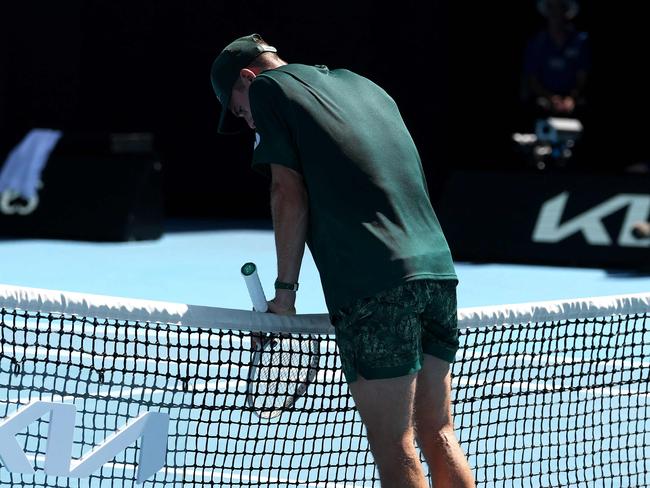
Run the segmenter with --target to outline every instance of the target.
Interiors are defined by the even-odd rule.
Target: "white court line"
[[[123,365],[135,363],[138,364],[146,364],[153,363],[154,366],[158,366],[162,363],[166,364],[185,365],[200,369],[202,366],[206,368],[214,365],[214,363],[197,363],[201,357],[185,358],[166,358],[140,357],[136,358],[126,355],[110,354],[100,354],[96,352],[83,352],[71,351],[49,348],[43,351],[44,346],[32,346],[28,347],[18,346],[11,346],[10,350],[16,357],[16,353],[23,354],[21,360],[30,359],[51,359],[55,360],[78,359],[93,359],[94,362],[105,364],[105,360],[108,358],[118,364]],[[238,364],[234,363],[223,367],[241,366]],[[67,364],[60,364],[63,368]],[[185,362],[192,361],[192,364]],[[153,345],[149,347],[157,347]]]
[[[58,324],[58,320],[46,324],[45,319],[40,319],[45,323],[41,324],[36,323],[36,319],[32,319],[21,327],[15,326],[10,328],[13,333],[18,334],[24,331],[56,336],[72,334],[78,334],[90,332],[88,339],[96,338],[105,338],[110,341],[139,338],[144,339],[149,339],[162,337],[171,339],[204,337],[209,331],[214,341],[223,342],[220,337],[228,337],[228,340],[233,340],[241,342],[242,338],[248,338],[251,332],[223,329],[224,335],[215,334],[221,329],[207,329],[195,328],[194,330],[177,332],[165,329],[165,327],[173,328],[186,327],[173,324],[159,324],[159,329],[144,325],[144,322],[139,325],[132,323],[126,331],[135,333],[126,333],[122,323],[112,323],[104,324],[101,320],[98,324],[77,322],[73,323],[66,321],[62,327],[59,325],[53,326],[49,324]]]
[[[243,394],[246,390],[248,381],[239,378],[212,380],[207,382],[195,383],[186,390],[178,387],[154,388],[133,388],[116,385],[108,388],[100,389],[94,392],[87,393],[96,397],[124,398],[148,394],[152,396],[159,396],[169,393],[191,394],[195,393],[212,392],[223,395],[234,394]],[[327,386],[333,381],[338,381],[342,379],[342,372],[339,370],[335,371],[327,370],[319,370],[316,382],[322,387]],[[53,394],[46,396],[44,395],[38,398],[43,401],[59,399],[62,401],[74,401],[78,397]],[[14,397],[7,400],[10,403],[20,403],[20,397]],[[120,388],[120,395],[110,391]],[[326,381],[329,384],[323,385]],[[0,391],[4,388],[0,387]]]
[[[240,392],[240,387],[245,389],[246,380],[238,378],[213,380],[204,382],[191,381],[186,391],[182,388],[167,385],[165,389],[153,388],[133,388],[123,387],[125,394],[116,397],[126,397],[130,394],[152,393],[156,395],[161,395],[168,391],[182,393],[214,391],[215,385],[218,393],[226,394]],[[590,362],[581,358],[575,358],[557,355],[542,357],[523,354],[503,356],[499,359],[508,362],[525,364],[529,366],[539,364],[540,366],[551,365],[578,365]],[[532,388],[538,388],[538,385],[544,385],[544,389],[552,391],[566,390],[566,386],[557,387],[547,382],[492,382],[485,380],[473,380],[466,377],[455,376],[452,383],[456,386],[483,386],[508,385],[529,391]],[[617,373],[623,368],[628,369],[649,368],[650,363],[646,361],[634,360],[612,360],[599,363],[599,365],[611,367],[612,371],[606,371],[604,367],[598,369],[595,374],[606,374]],[[339,382],[342,378],[342,371],[338,367],[336,370],[328,369],[320,369],[317,378],[317,383],[322,386],[327,386]],[[179,364],[179,360],[159,360],[143,358],[120,358],[131,363],[170,363]],[[58,355],[58,359],[80,357],[81,353],[70,353],[66,352]],[[248,364],[237,365],[238,370],[242,375],[246,376],[249,366]],[[25,352],[33,352],[33,348],[25,348],[17,347],[13,349]],[[93,358],[102,364],[104,358],[113,356],[95,356]],[[632,390],[620,390],[609,388],[613,392],[619,391],[628,395]],[[111,396],[108,392],[104,393],[100,390],[97,394],[101,396]],[[39,358],[47,357],[47,354],[38,354]],[[145,375],[150,372],[143,371],[136,373]],[[196,369],[201,370],[201,365],[193,365]],[[508,370],[504,368],[499,371]]]
[[[189,479],[195,479],[197,478],[210,480],[211,482],[238,481],[261,483],[305,483],[305,486],[317,488],[351,488],[363,485],[334,483],[327,481],[323,484],[300,479],[270,477],[262,476],[254,477],[248,476],[244,476],[225,470],[221,470],[217,479],[214,478],[214,470],[203,469],[169,468],[166,467],[161,470],[165,475],[170,474],[174,476],[181,476],[190,474]],[[106,467],[128,472],[132,472],[136,470],[137,466],[133,464],[109,462],[103,465],[102,469]],[[45,455],[25,455],[34,464],[37,460],[40,464],[45,462]],[[150,478],[149,481],[155,481],[156,474],[154,478]],[[319,469],[319,467],[309,468],[312,469]],[[181,478],[182,481],[190,481],[185,479]]]
[[[620,387],[613,387],[581,388],[577,390],[572,390],[565,385],[555,385],[547,381],[519,382],[492,382],[484,380],[474,380],[467,378],[456,378],[452,381],[452,385],[456,387],[467,386],[479,386],[502,387],[504,391],[515,390],[541,394],[548,393],[574,393],[585,396],[613,397],[622,396],[631,396],[645,398],[650,398],[650,393],[642,393],[633,390]],[[471,401],[470,397],[464,401]]]
[[[171,388],[162,389],[158,388],[130,388],[117,385],[104,389],[98,389],[97,391],[87,393],[96,397],[107,397],[111,399],[126,398],[131,398],[142,395],[149,394],[153,397],[158,396],[163,396],[171,392],[173,394],[185,394],[202,393],[208,391],[213,391],[218,394],[239,393],[243,392],[237,388],[246,387],[246,381],[239,379],[231,380],[213,380],[187,389]],[[78,398],[70,395],[63,396],[56,394],[39,396],[39,400],[44,401],[50,400],[71,401],[79,400]],[[20,403],[20,397],[8,398],[7,402],[12,403]],[[115,394],[113,390],[119,388],[121,394]],[[210,387],[216,386],[217,390],[211,390]],[[235,384],[235,388],[231,387]]]
[[[102,355],[86,352],[73,352],[56,349],[47,349],[43,352],[41,347],[31,347],[13,346],[11,350],[20,353],[25,357],[21,359],[54,359],[58,360],[69,359],[90,358],[99,363],[104,364],[106,358],[110,358],[121,367],[131,363],[141,364],[148,364],[152,363],[157,366],[162,364],[186,365],[197,369],[197,373],[203,367],[208,368],[215,365],[211,363],[196,363],[199,358],[191,358],[192,364],[185,363],[186,359],[138,358],[113,354]],[[577,365],[595,363],[597,359],[589,358],[573,357],[559,354],[547,355],[518,354],[502,356],[493,358],[506,365],[513,364],[524,364],[528,366],[538,366]],[[650,368],[650,361],[617,359],[615,360],[598,361],[598,365],[610,367],[614,370],[627,369]],[[234,366],[240,371],[247,372],[249,365],[245,363],[222,366],[227,369]],[[490,359],[489,354],[462,359]],[[504,371],[510,368],[503,366],[499,371]],[[143,371],[136,373],[145,374],[149,372]],[[598,372],[604,372],[601,367]]]
[[[187,390],[177,386],[167,385],[163,388],[133,388],[115,385],[113,388],[101,389],[91,394],[104,397],[123,398],[146,394],[150,394],[154,396],[160,396],[170,392],[185,393],[215,391],[220,394],[239,393],[246,389],[247,380],[241,379],[247,376],[250,365],[246,363],[235,365],[241,378],[237,378],[213,380],[206,382],[190,381]],[[128,357],[64,351],[53,349],[41,350],[41,348],[16,346],[12,348],[14,352],[22,353],[23,359],[46,359],[52,356],[58,361],[91,357],[98,367],[105,366],[105,358],[118,359],[122,366],[129,364],[145,364],[154,363],[158,368],[161,363],[185,365],[181,359],[168,360],[148,358],[134,358]],[[338,367],[336,370],[328,369],[319,369],[316,382],[323,387],[340,382],[342,378],[342,371]],[[160,374],[160,371],[149,372],[144,371],[126,374]],[[202,369],[202,364],[192,364],[191,367],[196,370],[195,374]],[[41,376],[41,374],[23,372],[22,374]],[[114,390],[120,387],[120,395],[115,395]],[[224,365],[220,368],[230,370],[232,366]],[[66,400],[74,399],[74,397],[66,396]],[[212,366],[208,364],[205,368]]]
[[[569,390],[566,385],[556,385],[548,381],[518,382],[492,382],[485,380],[474,380],[467,378],[453,378],[452,383],[453,387],[473,387],[488,386],[494,388],[500,388],[505,392],[514,390],[541,394],[562,392],[573,393],[587,397],[606,397],[633,396],[637,398],[650,398],[650,393],[641,393],[637,390],[619,387],[601,387],[589,389]],[[181,390],[168,388],[167,390],[148,388],[131,388],[121,387],[121,394],[117,395],[105,390],[100,390],[88,394],[98,397],[106,397],[113,399],[132,397],[140,395],[149,394],[153,397],[163,395],[170,392],[185,394],[190,394],[194,391],[203,392],[216,384],[218,389],[226,385],[225,389],[215,392],[226,395],[230,393],[243,394],[238,388],[246,388],[246,380],[236,380],[224,380],[212,381],[202,384],[200,388]],[[39,400],[63,401],[70,402],[77,401],[78,397],[53,394],[48,396],[42,395]],[[10,403],[18,403],[22,401],[21,397],[13,397],[6,400]],[[463,401],[470,401],[473,399],[469,398]],[[234,384],[236,389],[230,389]]]
[[[222,343],[229,340],[235,344],[244,342],[250,344],[250,331],[224,328],[225,329],[195,327],[183,325],[161,323],[129,322],[129,326],[125,326],[124,321],[103,323],[103,319],[97,323],[65,320],[61,327],[59,319],[54,319],[51,323],[45,319],[30,318],[27,323],[10,327],[11,331],[16,334],[28,331],[45,335],[56,335],[79,334],[89,332],[91,337],[104,338],[111,341],[116,340],[139,338],[144,339],[161,338],[178,339],[211,337],[215,342]],[[317,338],[324,342],[335,342],[332,335],[316,334]],[[186,328],[190,331],[173,331],[172,328]],[[311,334],[302,333],[300,337],[305,337]],[[39,319],[43,324],[37,323]],[[223,334],[218,334],[219,330]]]
[[[147,340],[164,339],[164,343],[155,346],[166,348],[187,347],[232,347],[236,349],[251,350],[250,331],[240,331],[232,329],[223,329],[224,335],[206,335],[206,332],[214,332],[220,329],[196,328],[190,331],[176,332],[164,329],[167,327],[181,327],[174,324],[162,324],[160,329],[154,330],[143,325],[139,327],[134,325],[127,330],[131,332],[135,329],[135,333],[125,333],[122,325],[82,323],[65,323],[63,327],[42,326],[33,319],[21,328],[13,327],[12,331],[14,335],[19,334],[24,331],[39,332],[42,336],[57,337],[72,334],[88,333],[89,337],[84,340],[103,339],[110,342],[117,341],[138,339]],[[330,335],[318,335],[321,345],[325,344],[327,353],[335,352],[336,348],[335,340]],[[187,342],[179,345],[167,343],[179,339],[187,340],[195,339],[195,344]],[[208,344],[203,343],[206,337],[210,338]],[[43,345],[50,346],[52,341],[48,341]]]
[[[103,354],[99,354],[95,351],[85,352],[62,350],[45,343],[34,346],[11,346],[7,348],[7,352],[20,353],[24,356],[30,359],[56,359],[54,360],[88,357],[100,361],[109,358],[116,362],[120,361],[132,363],[144,364],[153,363],[158,366],[161,363],[186,364],[184,361],[192,361],[195,363],[200,360],[200,351],[195,357],[185,358],[166,358],[142,357],[134,358],[126,354],[132,353],[136,351]],[[219,354],[224,351],[234,348],[236,353],[243,354],[250,354],[250,348],[246,347],[238,348],[232,345],[221,347],[215,347],[215,354]],[[152,344],[146,347],[158,349],[176,349],[175,345],[160,345]],[[194,349],[200,349],[205,346],[200,345],[193,345],[188,349],[183,348],[182,351],[191,351]],[[245,366],[245,364],[234,364],[232,365],[240,367]],[[208,366],[212,366],[212,363],[204,363]]]
[[[487,360],[492,359],[506,365],[510,363],[523,363],[527,362],[527,365],[553,365],[594,363],[612,365],[618,367],[623,366],[635,368],[641,367],[646,368],[650,368],[650,361],[632,360],[627,359],[601,360],[595,357],[590,358],[586,358],[579,356],[573,356],[569,354],[555,353],[550,354],[546,353],[532,354],[528,352],[517,354],[511,354],[499,356],[489,352],[483,353],[466,353],[458,358],[458,364],[463,364],[462,361],[477,360]],[[501,369],[508,369],[504,367]]]
[[[31,347],[15,346],[11,348],[12,352],[22,355],[21,360],[30,359],[53,359],[58,361],[74,359],[91,359],[100,366],[105,366],[107,357],[115,362],[107,370],[116,367],[125,366],[129,364],[143,364],[147,365],[151,363],[157,367],[155,371],[148,371],[126,372],[134,374],[160,374],[159,367],[161,363],[190,367],[196,370],[193,374],[217,366],[213,363],[208,362],[204,363],[198,362],[199,358],[192,358],[193,364],[185,363],[185,359],[178,358],[174,359],[146,358],[107,354],[103,355],[92,352],[74,352],[55,349],[42,350],[42,347]],[[328,369],[319,369],[318,377],[320,382],[328,382],[340,380],[343,374],[338,367],[335,371]],[[220,368],[229,370],[234,367],[241,375],[247,375],[250,364],[245,362],[228,365],[221,365]],[[61,367],[66,367],[66,364],[61,364]],[[182,374],[188,374],[185,370]]]
[[[203,382],[191,381],[192,386],[188,386],[187,390],[173,386],[167,386],[163,389],[157,388],[134,388],[122,387],[125,393],[115,397],[119,398],[147,393],[147,394],[162,395],[169,391],[182,393],[214,391],[215,385],[219,394],[240,393],[240,388],[245,388],[246,380],[238,378],[214,380]],[[41,354],[34,354],[37,348],[12,347],[14,351],[22,352],[25,357],[30,352],[35,360],[49,357],[49,354],[55,354],[58,360],[64,359],[79,358],[83,355],[91,357],[102,366],[105,358],[118,359],[126,364],[135,363],[139,364],[152,362],[158,366],[162,363],[183,364],[181,359],[168,360],[148,358],[134,358],[119,356],[103,356],[86,353],[52,350],[48,350]],[[567,365],[578,365],[594,362],[583,358],[559,355],[542,356],[526,354],[502,356],[499,360],[508,363],[524,364],[528,366]],[[455,376],[453,380],[454,386],[467,386],[506,385],[528,391],[542,385],[544,390],[551,391],[567,390],[566,386],[555,386],[548,382],[490,382],[486,380],[472,380],[466,377]],[[619,373],[621,369],[629,369],[650,368],[650,362],[638,360],[617,360],[599,362],[599,367],[595,374],[606,374]],[[317,383],[324,387],[340,381],[342,377],[341,369],[320,369],[317,378]],[[249,366],[248,364],[235,365],[240,374],[246,376]],[[629,394],[633,391],[629,389],[603,388],[615,393]],[[202,369],[202,364],[193,364],[191,368],[196,368],[197,372]],[[111,394],[100,390],[96,395],[105,396],[111,396]],[[142,371],[134,374],[156,374],[160,372],[150,372]],[[607,371],[605,367],[609,367],[612,371]],[[222,366],[227,369],[233,366]],[[507,371],[506,367],[499,371]],[[562,382],[562,377],[557,380]]]

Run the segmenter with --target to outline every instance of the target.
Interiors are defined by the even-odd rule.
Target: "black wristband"
[[[275,286],[274,284],[276,290],[284,290],[297,291],[299,287],[299,283],[290,283],[282,282],[276,279],[275,284]]]

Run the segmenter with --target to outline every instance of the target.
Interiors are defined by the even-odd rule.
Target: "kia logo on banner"
[[[589,173],[566,171],[533,172],[523,171],[473,171],[454,171],[445,183],[436,210],[455,259],[463,261],[515,263],[599,267],[640,270],[650,270],[650,238],[634,236],[635,223],[650,221],[650,175]]]
[[[159,471],[165,466],[169,418],[166,413],[156,412],[146,412],[128,423],[78,460],[72,458],[76,410],[76,405],[34,400],[0,422],[0,459],[5,469],[13,473],[34,474],[33,466],[16,440],[16,435],[29,425],[45,415],[50,414],[44,466],[44,472],[48,475],[78,478],[88,477],[137,440],[141,439],[136,480],[139,485]]]
[[[594,246],[611,246],[615,244],[625,247],[650,247],[650,238],[636,238],[632,232],[634,224],[640,221],[647,221],[650,217],[650,195],[622,193],[608,199],[596,206],[578,215],[564,221],[563,216],[570,193],[565,191],[543,203],[540,210],[532,235],[532,241],[540,243],[557,243],[577,233],[582,233],[587,243]],[[617,235],[610,235],[603,222],[605,218],[627,207],[623,223]]]

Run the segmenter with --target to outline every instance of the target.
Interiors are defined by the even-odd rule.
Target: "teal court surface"
[[[129,421],[150,410],[169,413],[169,433],[165,467],[141,486],[379,486],[359,422],[336,364],[333,339],[320,323],[320,372],[295,409],[273,420],[262,420],[246,407],[246,379],[251,359],[249,333],[178,325],[167,327],[156,322],[178,322],[174,307],[149,309],[135,301],[133,316],[108,321],[3,311],[0,401],[0,417],[8,416],[35,399],[76,405],[76,424],[71,458],[80,459]],[[611,301],[588,304],[606,310],[593,320],[574,319],[575,307],[567,306],[571,318],[559,321],[552,306],[545,315],[513,327],[490,326],[468,333],[454,370],[456,427],[473,465],[477,465],[478,486],[643,486],[649,484],[650,460],[646,459],[650,436],[646,427],[650,341],[646,312],[607,314]],[[160,241],[111,244],[29,240],[1,240],[0,284],[250,311],[251,303],[239,271],[243,262],[256,261],[265,290],[270,298],[276,266],[272,231],[235,228],[197,229],[175,223]],[[515,265],[457,263],[459,308],[475,307],[650,292],[650,276],[630,272]],[[137,452],[133,446],[104,463],[89,479],[44,475],[48,416],[16,435],[36,474],[9,473],[3,451],[0,485],[133,487]],[[306,253],[297,305],[300,314],[323,314],[325,307],[315,265]],[[92,309],[91,299],[78,305]],[[468,313],[469,320],[481,313]]]
[[[275,256],[273,236],[270,230],[229,230],[227,225],[220,230],[191,230],[191,224],[183,230],[183,225],[177,224],[159,241],[112,244],[30,240],[0,240],[2,263],[0,270],[0,283],[33,287],[233,308],[250,308],[250,300],[240,276],[241,265],[249,260],[257,263],[264,288],[270,295],[275,277]],[[642,274],[626,271],[498,264],[470,264],[461,262],[456,265],[460,281],[458,292],[459,307],[467,307],[645,292],[650,291],[650,273]],[[307,251],[301,274],[301,288],[297,303],[298,313],[320,313],[326,311],[317,271]]]

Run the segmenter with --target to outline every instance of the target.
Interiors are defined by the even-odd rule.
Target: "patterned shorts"
[[[456,280],[414,280],[367,298],[356,300],[351,305],[333,313],[331,317],[341,358],[342,368],[348,382],[354,382],[359,374],[367,379],[393,378],[417,372],[422,368],[423,354],[428,354],[452,363],[459,345],[457,323]]]

